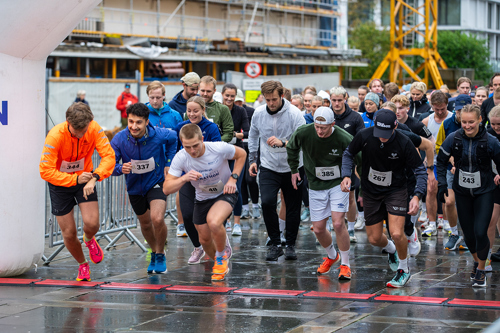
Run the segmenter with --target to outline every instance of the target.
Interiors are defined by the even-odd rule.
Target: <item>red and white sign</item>
[[[252,61],[250,62],[248,62],[245,66],[245,74],[251,78],[257,78],[262,72],[262,67],[258,62]]]

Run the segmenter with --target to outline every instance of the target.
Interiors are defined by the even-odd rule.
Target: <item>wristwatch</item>
[[[426,168],[430,170],[434,170],[434,165],[430,165],[426,167]]]
[[[423,194],[419,192],[417,192],[416,194],[415,192],[415,197],[416,195],[418,199],[421,200],[423,196]]]
[[[281,140],[282,144],[282,147],[286,147],[286,142],[283,140]]]
[[[238,174],[234,173],[230,175],[232,176],[231,177],[235,179],[236,180],[238,180],[239,176]]]
[[[92,177],[96,179],[96,181],[99,181],[100,180],[100,176],[96,173],[94,173],[93,172]]]

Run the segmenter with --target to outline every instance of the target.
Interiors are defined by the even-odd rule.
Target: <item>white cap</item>
[[[326,92],[322,90],[320,91],[319,91],[317,95],[324,99],[328,99],[329,101],[330,97],[330,94],[329,94]]]
[[[186,74],[181,78],[181,80],[182,82],[189,86],[193,85],[194,84],[199,84],[200,82],[200,78],[198,74],[194,72],[190,72]]]
[[[222,94],[219,92],[215,92],[213,96],[213,99],[218,102],[221,103],[222,103],[223,97],[222,99]]]
[[[237,93],[235,99],[235,101],[240,101],[244,102],[244,95],[242,91],[243,90],[237,89]]]
[[[321,125],[327,125],[332,124],[335,120],[333,111],[330,108],[326,107],[319,107],[314,113],[314,123]],[[324,121],[322,120],[317,120],[318,117],[321,117],[325,119]]]

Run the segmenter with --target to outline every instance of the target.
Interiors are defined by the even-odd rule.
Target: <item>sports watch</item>
[[[238,180],[239,176],[238,174],[234,173],[230,175],[232,176],[231,177],[235,179],[236,180]]]

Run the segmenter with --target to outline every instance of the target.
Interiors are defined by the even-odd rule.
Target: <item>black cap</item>
[[[130,83],[126,83],[125,86],[125,88],[130,88]]]
[[[389,139],[397,125],[397,119],[396,115],[393,111],[386,109],[381,109],[376,112],[374,120],[374,130],[373,134],[375,137]]]
[[[465,105],[472,104],[472,100],[470,96],[466,94],[459,94],[455,99],[455,110],[461,110]]]

